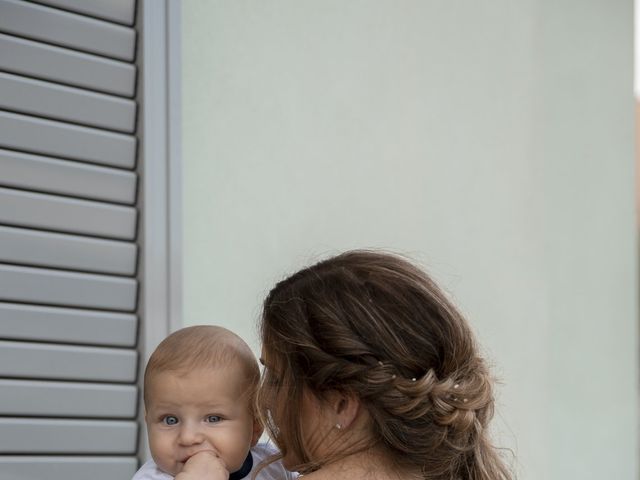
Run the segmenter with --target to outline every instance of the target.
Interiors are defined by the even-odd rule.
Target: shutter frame
[[[143,172],[138,157],[138,138],[143,135],[137,124],[140,100],[136,87],[140,59],[135,57],[139,27],[133,25],[135,0],[56,0],[46,1],[0,0],[0,480],[89,478],[130,479],[137,468],[139,427],[138,346],[139,332],[138,285],[144,278],[137,267],[142,249],[137,231],[141,197],[136,190]],[[118,11],[132,14],[127,18],[107,18]]]

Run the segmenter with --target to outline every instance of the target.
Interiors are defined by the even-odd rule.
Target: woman
[[[258,396],[259,411],[270,435],[280,449],[283,463],[289,470],[298,471],[310,480],[373,479],[483,480],[508,480],[511,476],[489,440],[487,429],[493,410],[492,379],[483,360],[478,353],[473,335],[466,321],[444,294],[424,272],[400,257],[371,251],[352,251],[337,256],[300,271],[276,285],[265,300],[262,318],[262,356],[265,372]]]

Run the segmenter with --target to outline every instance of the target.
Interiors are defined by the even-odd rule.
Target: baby
[[[259,470],[257,479],[293,479],[297,477],[284,469],[280,462],[273,462],[261,470],[257,468],[263,459],[277,453],[271,446],[257,443],[264,429],[254,415],[253,400],[260,374],[256,359],[248,345],[238,336],[221,327],[201,325],[182,329],[170,335],[160,343],[149,359],[144,376],[144,394],[145,416],[152,459],[145,463],[134,476],[132,480],[170,480],[181,472],[188,459],[199,452],[208,451],[218,457],[232,480],[246,479],[252,480],[254,471]]]

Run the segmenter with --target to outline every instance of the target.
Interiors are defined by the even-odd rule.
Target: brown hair
[[[351,453],[375,446],[381,447],[392,463],[400,468],[422,469],[424,479],[433,480],[506,480],[512,477],[488,439],[487,427],[493,413],[492,379],[484,362],[478,353],[473,334],[464,318],[426,273],[399,256],[371,251],[351,251],[317,263],[280,282],[271,290],[264,303],[261,329],[264,352],[270,361],[258,397],[259,410],[268,431],[284,455],[290,451],[303,463],[298,467],[304,472]],[[298,415],[304,390],[321,399],[326,392],[339,391],[356,395],[370,416],[372,436],[368,445],[359,445],[328,459],[312,459],[303,441]],[[269,408],[282,404],[285,398],[287,407],[277,412],[275,425]]]
[[[166,337],[157,347],[151,356],[147,364],[144,375],[144,401],[146,406],[148,401],[147,394],[148,386],[154,375],[163,372],[182,372],[199,368],[216,368],[222,365],[228,365],[234,361],[239,361],[244,371],[245,379],[252,395],[259,381],[259,369],[256,359],[249,346],[238,336],[232,332],[222,327],[210,325],[199,325],[180,329]]]

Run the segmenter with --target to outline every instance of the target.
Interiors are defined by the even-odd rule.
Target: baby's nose
[[[183,445],[195,445],[203,443],[205,439],[205,437],[201,429],[196,425],[183,425],[180,431],[179,442]]]

